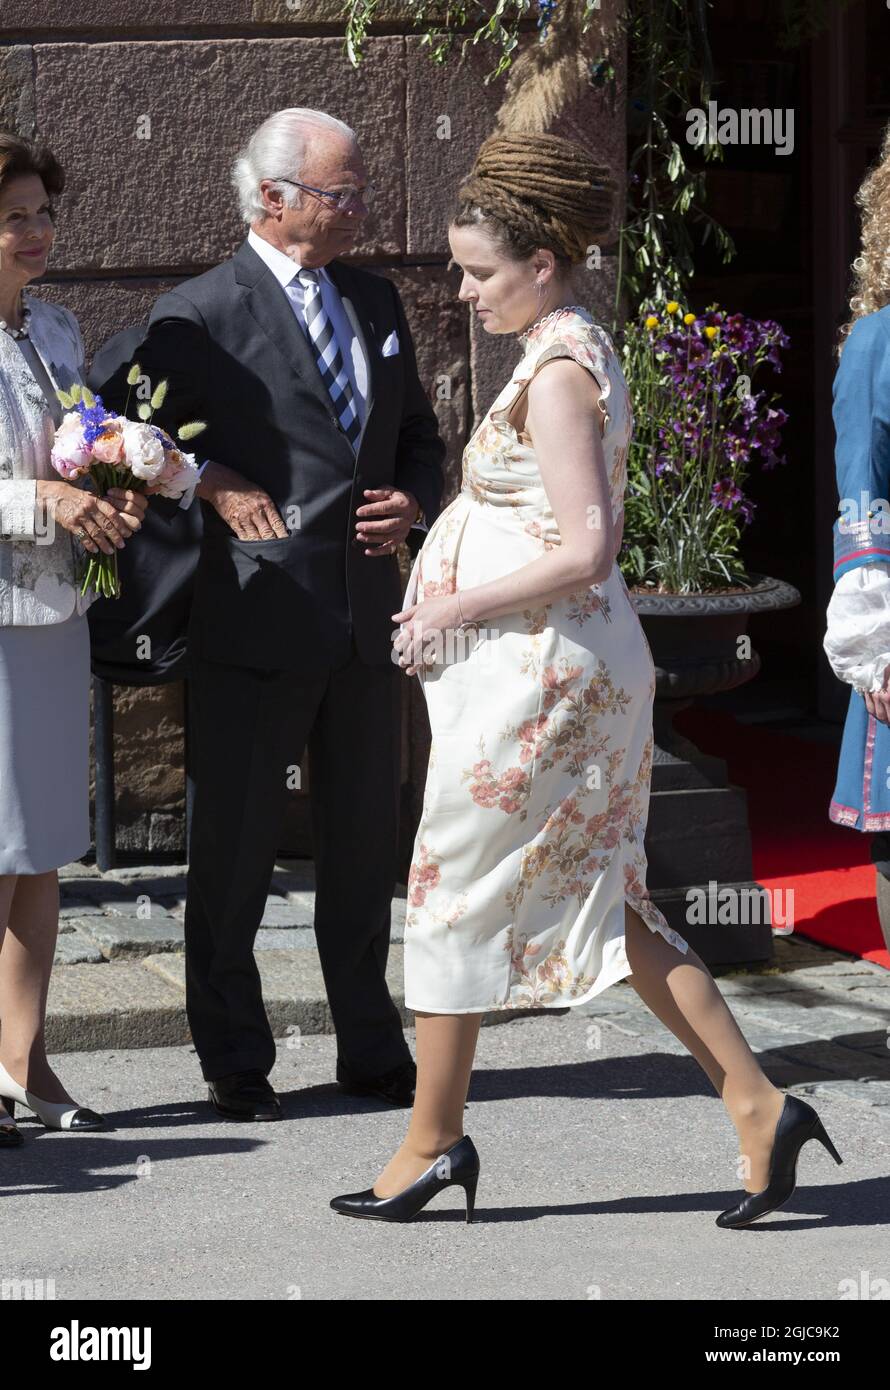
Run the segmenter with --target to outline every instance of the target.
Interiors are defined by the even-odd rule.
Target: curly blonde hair
[[[853,284],[849,302],[852,317],[841,328],[835,350],[838,359],[851,329],[858,319],[890,304],[890,122],[883,135],[880,157],[863,181],[854,199],[861,210],[861,252],[853,261]]]

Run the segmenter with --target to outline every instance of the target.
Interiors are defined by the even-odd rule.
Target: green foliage
[[[619,237],[619,260],[613,331],[618,329],[622,299],[632,314],[642,305],[663,305],[669,300],[686,297],[693,272],[693,231],[697,231],[703,245],[712,235],[725,264],[736,251],[730,235],[703,210],[707,171],[688,165],[686,152],[670,132],[692,107],[706,108],[711,93],[712,64],[705,24],[705,0],[635,0],[625,12],[629,57],[628,126],[630,148],[626,213]],[[705,163],[723,158],[720,143],[708,139],[697,148]]]
[[[536,0],[493,0],[489,3],[472,0],[406,0],[416,30],[422,35],[422,45],[436,64],[443,65],[459,44],[460,56],[464,56],[469,46],[482,45],[495,53],[495,65],[483,78],[486,85],[503,75],[509,69],[522,32],[536,19],[543,39],[546,32],[547,13],[559,5],[560,0],[547,0],[543,6]],[[348,60],[357,68],[364,58],[364,45],[380,0],[345,0],[343,12],[346,26],[345,44]],[[581,32],[586,32],[593,21],[601,15],[602,0],[584,0]]]

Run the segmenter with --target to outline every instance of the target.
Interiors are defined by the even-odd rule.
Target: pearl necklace
[[[0,329],[6,332],[15,339],[21,339],[29,336],[29,328],[31,315],[31,311],[28,305],[22,301],[22,326],[18,329],[7,324],[6,321],[0,318]]]
[[[536,329],[553,318],[558,314],[573,311],[588,312],[585,306],[577,305],[570,305],[568,306],[562,306],[552,311],[535,322],[526,330],[518,335],[520,343],[526,341]]]

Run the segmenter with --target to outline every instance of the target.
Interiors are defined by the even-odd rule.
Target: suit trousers
[[[187,1015],[205,1081],[248,1068],[270,1073],[276,1059],[276,1047],[263,1002],[254,948],[279,848],[288,782],[299,766],[308,738],[311,822],[316,876],[315,930],[322,971],[337,1038],[338,1058],[356,1079],[368,1079],[411,1061],[401,1021],[385,981],[392,899],[396,883],[400,777],[400,670],[370,667],[359,659],[354,643],[348,663],[318,672],[262,671],[191,657],[189,700],[195,784],[185,918]]]

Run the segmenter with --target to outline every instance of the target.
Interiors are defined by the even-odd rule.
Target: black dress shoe
[[[783,1108],[778,1121],[770,1157],[768,1185],[762,1192],[746,1194],[736,1206],[721,1213],[716,1219],[718,1226],[732,1228],[747,1226],[760,1217],[783,1205],[793,1194],[796,1183],[796,1165],[801,1148],[810,1139],[818,1139],[839,1165],[843,1161],[826,1132],[816,1111],[798,1097],[786,1094]]]
[[[239,1121],[269,1121],[283,1119],[281,1105],[265,1074],[259,1070],[248,1070],[213,1079],[208,1084],[209,1098],[215,1110],[224,1118]]]
[[[391,1197],[383,1198],[374,1194],[373,1187],[358,1193],[340,1195],[331,1200],[330,1205],[333,1210],[351,1216],[402,1222],[412,1220],[434,1195],[449,1185],[456,1184],[465,1187],[467,1224],[472,1221],[476,1189],[480,1167],[479,1155],[469,1136],[464,1136],[443,1154],[437,1157],[426,1171],[412,1184],[401,1192]]]
[[[336,1078],[342,1090],[348,1094],[361,1096],[372,1095],[398,1107],[412,1106],[414,1100],[416,1081],[416,1065],[412,1060],[380,1076],[360,1079],[354,1078],[343,1064],[338,1061],[336,1069]]]

